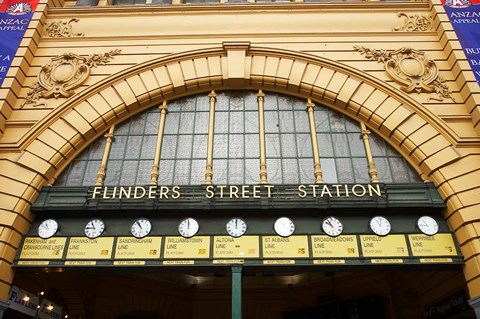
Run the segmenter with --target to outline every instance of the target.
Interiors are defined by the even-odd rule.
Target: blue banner
[[[445,0],[444,5],[445,10],[456,33],[462,47],[473,71],[478,84],[480,85],[480,0]]]
[[[0,86],[1,86],[9,69],[13,59],[35,10],[38,0],[33,1],[15,0],[5,0],[0,7]]]

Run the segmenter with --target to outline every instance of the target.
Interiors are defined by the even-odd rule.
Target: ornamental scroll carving
[[[57,38],[74,37],[76,36],[81,37],[85,35],[82,33],[74,33],[72,30],[72,22],[77,22],[80,20],[76,18],[73,18],[69,20],[60,20],[48,22],[44,30],[44,35],[47,37]]]
[[[453,101],[452,93],[449,88],[445,83],[445,81],[439,74],[438,68],[434,60],[428,59],[423,52],[410,48],[403,48],[393,51],[371,49],[360,46],[354,46],[354,49],[364,55],[370,60],[385,64],[385,70],[392,79],[401,85],[401,90],[407,93],[417,92],[418,93],[434,93],[437,97],[430,97],[429,100],[431,99],[439,101],[443,101],[445,98],[449,98]]]
[[[398,13],[397,16],[405,18],[403,26],[393,28],[393,31],[417,32],[433,31],[433,22],[431,16],[424,16],[426,15],[421,16],[417,14],[408,16],[407,14],[403,13]]]
[[[104,65],[110,62],[114,56],[120,54],[121,50],[117,49],[103,54],[92,54],[87,57],[83,57],[72,53],[66,53],[51,59],[51,63],[43,66],[37,78],[37,82],[30,88],[25,101],[21,107],[28,105],[37,106],[45,106],[45,103],[39,103],[39,99],[43,98],[47,99],[52,97],[57,98],[61,97],[66,98],[70,97],[75,94],[74,89],[78,88],[89,76],[91,68],[95,68],[100,65]]]

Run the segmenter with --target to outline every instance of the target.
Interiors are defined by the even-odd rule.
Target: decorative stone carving
[[[46,26],[44,30],[44,34],[46,37],[59,38],[79,36],[80,37],[84,36],[84,34],[82,33],[73,33],[71,23],[73,22],[77,22],[80,20],[76,18],[73,18],[69,20],[64,20],[50,21]]]
[[[364,55],[370,60],[376,61],[385,65],[385,69],[389,76],[396,82],[402,85],[401,88],[404,92],[409,93],[415,92],[420,93],[436,93],[438,97],[431,97],[430,99],[441,101],[448,97],[453,100],[452,93],[443,79],[439,76],[438,67],[434,61],[425,57],[425,53],[411,48],[403,48],[393,51],[371,49],[360,46],[354,46],[354,49]]]
[[[404,25],[400,27],[393,28],[393,31],[417,32],[433,31],[433,21],[431,16],[424,16],[426,15],[421,16],[417,14],[408,16],[407,14],[403,13],[397,13],[398,17],[405,17]]]
[[[45,105],[45,103],[39,103],[39,99],[43,98],[47,99],[51,97],[59,98],[60,97],[67,98],[75,94],[74,89],[77,88],[86,80],[90,73],[90,69],[103,65],[111,61],[115,55],[121,54],[121,50],[117,49],[103,54],[94,54],[84,57],[71,53],[64,53],[63,55],[52,58],[51,63],[43,66],[38,76],[38,82],[33,85],[28,93],[22,108],[27,105],[38,106]]]

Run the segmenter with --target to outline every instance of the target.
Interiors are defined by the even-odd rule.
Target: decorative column
[[[95,185],[98,186],[102,186],[106,175],[107,164],[111,147],[113,140],[114,135],[115,125],[112,125],[109,130],[107,134],[103,136],[106,137],[106,143],[104,151],[100,168],[97,174],[97,179]]]
[[[232,267],[232,319],[242,319],[242,265],[236,265]]]
[[[323,174],[321,168],[320,158],[319,154],[317,138],[316,133],[316,129],[314,117],[314,105],[310,98],[306,104],[309,120],[311,137],[312,145],[314,160],[314,168],[315,184],[319,184],[323,183]]]
[[[265,94],[260,89],[257,95],[259,118],[259,125],[260,159],[260,184],[268,184],[267,175],[266,155],[265,140],[265,133],[264,104],[264,100]]]
[[[209,120],[208,139],[208,143],[207,158],[205,178],[205,184],[210,185],[212,184],[213,174],[213,154],[214,132],[215,109],[216,99],[216,94],[213,89],[209,95],[210,101]]]
[[[157,140],[155,152],[154,160],[151,173],[151,178],[150,185],[157,185],[158,181],[159,171],[159,164],[161,152],[163,137],[165,122],[167,111],[168,106],[166,101],[163,101],[162,105],[158,108],[161,109],[159,126],[157,136]]]
[[[371,177],[371,182],[374,183],[379,183],[378,175],[373,158],[371,147],[369,141],[369,136],[371,132],[367,129],[365,124],[364,122],[360,122],[361,126],[361,132],[367,157],[368,164],[370,177]]]

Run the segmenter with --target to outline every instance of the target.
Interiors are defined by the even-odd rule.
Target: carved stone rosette
[[[52,21],[48,22],[44,30],[44,35],[47,37],[58,38],[73,37],[77,36],[81,37],[85,35],[82,33],[73,33],[72,28],[72,22],[77,22],[80,20],[76,18],[73,18],[69,20],[60,20]]]
[[[393,28],[393,31],[417,32],[433,31],[433,22],[431,16],[424,16],[426,15],[421,16],[417,14],[408,16],[407,14],[403,13],[397,13],[398,17],[405,17],[404,25],[400,27]]]
[[[452,94],[445,82],[439,75],[438,68],[434,61],[425,57],[425,53],[411,48],[403,48],[393,51],[370,49],[360,46],[354,46],[354,49],[364,55],[370,60],[376,61],[385,65],[385,70],[394,81],[402,85],[401,88],[404,92],[409,93],[415,92],[420,93],[436,93],[438,97],[430,98],[435,100],[442,101],[446,98],[450,98],[454,101]]]
[[[90,74],[90,69],[108,63],[116,55],[120,54],[121,50],[117,49],[103,54],[94,54],[84,57],[71,53],[66,53],[51,59],[51,63],[43,66],[38,76],[38,82],[33,85],[28,93],[25,101],[22,106],[22,108],[29,104],[33,106],[38,106],[45,105],[45,103],[39,103],[39,99],[43,98],[47,99],[51,97],[59,98],[60,97],[67,98],[75,94],[74,89],[79,87],[87,78]]]

